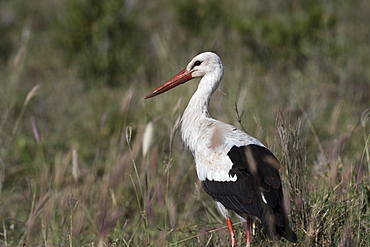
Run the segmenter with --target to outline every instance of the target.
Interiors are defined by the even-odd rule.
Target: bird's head
[[[210,52],[203,52],[192,59],[184,70],[183,70],[159,87],[145,97],[145,99],[153,97],[163,93],[171,89],[192,79],[202,77],[215,72],[218,72],[222,78],[223,72],[223,66],[219,57],[217,54]]]
[[[214,53],[210,52],[205,52],[198,55],[192,59],[189,63],[186,68],[186,72],[187,71],[191,72],[192,78],[196,78],[201,77],[216,70],[221,68],[222,70],[222,64],[220,59],[218,55]]]

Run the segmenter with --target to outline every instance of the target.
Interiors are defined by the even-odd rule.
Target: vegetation
[[[203,51],[215,51],[221,58],[225,67],[225,74],[220,90],[216,92],[211,103],[211,116],[245,130],[268,146],[282,163],[281,174],[294,228],[299,240],[295,245],[283,240],[277,243],[268,240],[257,221],[252,244],[256,246],[370,246],[370,156],[369,152],[370,126],[369,122],[370,106],[370,29],[369,2],[364,0],[348,1],[200,1],[124,1],[118,0],[10,1],[0,0],[0,78],[2,87],[0,93],[0,246],[228,246],[229,238],[225,223],[217,212],[212,199],[203,192],[197,178],[191,155],[183,150],[178,130],[179,118],[197,85],[196,80],[153,99],[144,100],[145,95],[186,66],[192,57]],[[245,244],[245,238],[241,224],[234,218],[238,243]]]

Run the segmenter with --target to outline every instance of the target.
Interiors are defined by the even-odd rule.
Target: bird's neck
[[[198,88],[190,100],[183,114],[181,124],[181,129],[182,137],[183,141],[188,148],[194,153],[196,142],[199,138],[202,133],[204,133],[204,129],[206,126],[205,122],[211,118],[209,114],[209,106],[210,100],[212,95],[219,85],[222,78],[222,74],[211,74],[203,77],[198,86]]]

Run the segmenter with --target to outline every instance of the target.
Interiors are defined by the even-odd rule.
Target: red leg
[[[250,237],[251,225],[251,221],[250,216],[247,216],[246,221],[246,247],[250,247]]]
[[[226,220],[228,227],[229,232],[231,240],[231,246],[234,247],[236,246],[236,239],[232,228],[232,224],[230,219],[226,219]]]

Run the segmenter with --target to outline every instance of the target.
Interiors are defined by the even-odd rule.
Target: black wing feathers
[[[242,172],[246,172],[252,175],[256,182],[263,186],[263,188],[269,191],[271,186],[274,189],[278,189],[281,187],[280,178],[278,171],[280,167],[279,161],[276,158],[269,150],[263,147],[256,145],[249,145],[247,146],[238,147],[234,146],[229,152],[228,154],[234,165],[228,174],[233,175]]]
[[[221,203],[227,208],[241,215],[246,214],[252,215],[258,217],[261,221],[265,230],[270,238],[277,240],[282,236],[292,242],[296,242],[297,238],[293,231],[290,229],[288,220],[283,203],[283,195],[280,177],[278,172],[280,165],[275,156],[267,149],[258,145],[249,145],[240,147],[233,146],[227,154],[233,163],[233,165],[228,175],[232,176],[237,175],[237,181],[233,182],[223,182],[206,180],[202,182],[203,187],[206,192],[213,197],[213,199]]]

